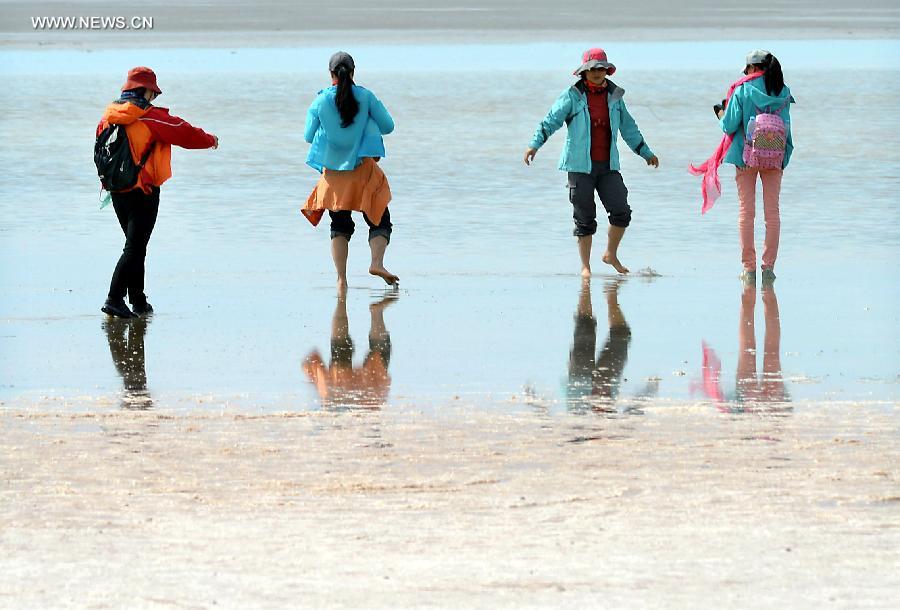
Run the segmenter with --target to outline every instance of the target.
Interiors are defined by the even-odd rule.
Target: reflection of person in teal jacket
[[[744,286],[741,296],[740,315],[738,337],[738,353],[734,396],[727,396],[721,387],[721,361],[714,349],[704,342],[702,349],[703,357],[702,382],[694,386],[715,402],[719,411],[734,413],[754,412],[764,409],[768,411],[790,411],[790,396],[785,386],[780,358],[781,330],[779,307],[773,284],[764,285],[760,292],[763,305],[765,328],[763,343],[763,371],[761,376],[757,371],[757,359],[758,355],[755,328],[755,316],[757,293],[755,285],[749,284]]]
[[[590,259],[592,238],[597,229],[594,190],[608,214],[609,225],[607,245],[602,260],[623,274],[629,271],[618,259],[618,246],[631,219],[631,210],[627,201],[628,192],[621,177],[617,138],[620,133],[627,145],[650,165],[658,167],[659,161],[647,144],[623,101],[624,90],[606,78],[617,70],[603,50],[594,48],[584,52],[581,65],[574,73],[580,80],[561,94],[537,128],[523,160],[529,166],[539,149],[563,124],[567,124],[567,136],[558,169],[568,172],[569,199],[573,206],[573,215],[583,277],[591,276]]]
[[[590,280],[585,280],[581,289],[575,320],[573,342],[569,360],[567,399],[570,409],[579,410],[590,409],[603,412],[614,411],[613,403],[617,397],[628,355],[628,350],[631,339],[631,331],[618,303],[619,282],[608,282],[604,287],[607,305],[609,332],[606,342],[596,358],[597,320],[593,315]]]
[[[780,358],[780,346],[781,330],[779,308],[773,285],[764,286],[761,291],[761,299],[763,303],[765,327],[763,346],[763,371],[761,377],[757,372],[757,348],[755,332],[755,316],[756,294],[755,286],[750,285],[745,287],[742,293],[739,332],[739,349],[737,369],[735,398],[737,403],[742,406],[754,403],[787,403],[788,397],[785,387]]]

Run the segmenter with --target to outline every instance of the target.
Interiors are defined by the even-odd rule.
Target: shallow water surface
[[[878,68],[858,73],[844,96],[848,108],[879,108],[878,118],[821,107],[835,87],[799,55],[804,43],[783,43],[799,60],[784,70],[798,102],[792,111],[796,152],[784,180],[779,278],[772,288],[745,291],[740,284],[733,168],[721,169],[725,193],[711,213],[700,218],[699,183],[684,168],[707,157],[721,136],[709,109],[736,72],[723,60],[679,72],[623,63],[615,79],[662,167],[653,171],[619,143],[634,219],[620,254],[635,273],[625,281],[600,273],[588,288],[579,280],[564,175],[555,168],[565,134],[556,133],[529,169],[520,160],[536,124],[570,78],[565,71],[496,72],[473,61],[438,76],[376,62],[367,73],[365,55],[358,57],[358,80],[378,93],[398,121],[383,166],[392,184],[395,230],[387,261],[403,282],[394,294],[363,272],[368,262],[364,231],[351,242],[352,287],[344,304],[335,298],[326,227],[312,228],[297,211],[317,177],[303,162],[306,149],[301,133],[306,106],[326,79],[303,63],[296,71],[284,49],[252,49],[259,71],[221,61],[206,66],[188,50],[157,50],[166,105],[222,139],[219,151],[176,151],[149,251],[147,287],[158,314],[146,322],[106,321],[98,310],[123,239],[110,209],[97,211],[97,185],[90,159],[93,127],[124,72],[83,51],[9,55],[16,86],[3,89],[0,161],[0,289],[0,400],[9,405],[70,409],[91,406],[169,409],[304,410],[379,406],[436,409],[446,405],[604,414],[635,414],[671,403],[704,405],[712,409],[788,409],[821,401],[895,402],[898,397],[898,178],[888,170],[900,147],[888,134],[900,130],[900,71],[888,56]],[[46,146],[46,129],[34,129],[34,116],[51,116],[56,146]],[[76,74],[55,74],[53,58],[66,61],[79,53]],[[842,42],[870,58],[873,43]],[[209,84],[227,82],[227,95],[213,94]],[[68,91],[65,113],[53,91]]]

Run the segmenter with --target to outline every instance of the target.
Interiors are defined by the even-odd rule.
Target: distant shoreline
[[[597,40],[599,45],[611,42],[652,42],[759,40],[760,31],[747,28],[622,28],[613,31],[593,30],[519,30],[463,29],[404,30],[400,29],[259,31],[249,30],[193,31],[154,31],[131,32],[52,30],[28,32],[0,32],[0,49],[105,49],[147,47],[158,48],[278,48],[330,46],[343,43],[360,45],[365,44],[510,44],[534,42],[554,42],[565,43],[582,40]],[[765,30],[765,40],[885,40],[900,39],[900,29],[871,27],[857,30],[838,28],[786,28]]]

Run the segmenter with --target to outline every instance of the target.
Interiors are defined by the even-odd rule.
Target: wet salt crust
[[[202,607],[557,607],[578,604],[739,608],[763,605],[889,608],[896,582],[898,496],[896,414],[843,403],[798,409],[788,414],[726,414],[703,408],[649,408],[642,418],[490,413],[465,407],[432,414],[412,409],[274,415],[178,415],[101,409],[79,415],[3,409],[0,460],[4,554],[0,560],[0,594],[18,607],[163,607],[174,604]]]

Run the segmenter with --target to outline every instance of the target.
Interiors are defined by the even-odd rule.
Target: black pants
[[[580,237],[595,234],[597,229],[596,217],[597,213],[594,195],[595,190],[608,214],[609,224],[619,227],[628,227],[631,220],[631,210],[627,202],[628,191],[619,171],[610,170],[608,161],[604,162],[593,161],[591,174],[568,172],[568,184],[570,201],[573,205],[573,216],[575,227],[573,234]]]
[[[144,289],[145,261],[147,246],[157,218],[160,192],[159,187],[154,187],[149,195],[137,189],[121,193],[112,193],[112,199],[117,218],[126,238],[122,254],[113,273],[108,296],[112,299],[123,299],[127,293],[131,304],[146,304]]]
[[[331,220],[331,239],[340,236],[344,237],[349,241],[353,234],[355,229],[355,225],[350,211],[329,211],[329,215]],[[389,209],[385,208],[383,215],[378,225],[373,224],[368,216],[363,213],[363,217],[369,228],[369,240],[382,235],[389,243],[392,230],[392,226]]]

